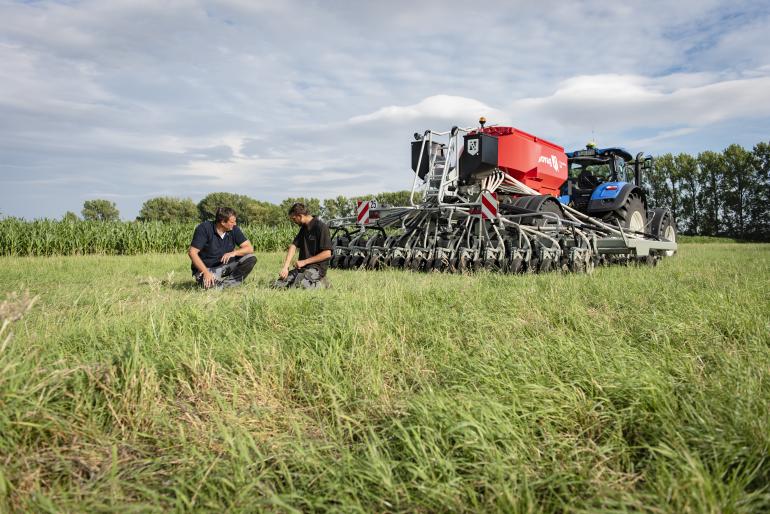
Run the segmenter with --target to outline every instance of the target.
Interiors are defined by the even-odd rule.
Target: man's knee
[[[229,274],[235,279],[243,281],[253,269],[257,260],[255,254],[247,254],[240,257],[232,266]]]
[[[273,288],[281,289],[285,289],[290,287],[295,284],[296,279],[297,280],[298,276],[297,269],[289,271],[288,276],[284,279],[279,279],[275,281],[272,285]]]
[[[257,257],[253,254],[247,254],[243,256],[239,259],[238,266],[237,266],[239,271],[245,273],[249,273],[254,267],[257,261]]]
[[[285,289],[289,287],[290,286],[290,282],[286,279],[279,279],[277,280],[271,284],[271,287],[275,289]]]
[[[313,289],[324,288],[328,287],[328,282],[325,276],[321,276],[321,274],[318,270],[313,268],[308,268],[302,275],[302,279],[298,285],[304,289]]]

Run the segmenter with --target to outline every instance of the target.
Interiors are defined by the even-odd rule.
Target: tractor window
[[[593,188],[603,182],[611,180],[611,172],[609,163],[581,163],[573,162],[570,166],[570,172],[568,176],[577,179],[579,188]]]
[[[627,166],[625,161],[622,157],[616,156],[615,159],[615,168],[617,171],[617,180],[620,181],[627,181],[625,182],[633,181],[633,169],[631,166]],[[626,179],[631,178],[631,181]]]

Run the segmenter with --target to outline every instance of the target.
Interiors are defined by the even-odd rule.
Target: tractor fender
[[[593,193],[589,202],[587,210],[587,214],[601,214],[617,210],[625,204],[631,194],[635,194],[640,197],[646,209],[647,207],[646,196],[642,188],[632,183],[624,182],[612,182],[600,185]],[[606,190],[606,186],[618,185],[617,193],[611,196],[610,191]]]

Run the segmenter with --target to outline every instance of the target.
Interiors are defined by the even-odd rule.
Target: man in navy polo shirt
[[[215,217],[215,221],[206,221],[198,225],[195,230],[188,254],[192,262],[191,266],[193,275],[198,283],[205,288],[215,287],[219,288],[240,285],[253,268],[256,262],[256,258],[253,254],[253,247],[236,224],[236,212],[230,208],[218,208]]]

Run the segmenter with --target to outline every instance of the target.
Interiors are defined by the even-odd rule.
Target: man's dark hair
[[[303,203],[297,202],[292,205],[288,212],[288,216],[294,216],[309,215],[309,212],[307,208]]]
[[[235,210],[229,207],[218,207],[215,214],[215,219],[217,223],[224,222],[228,221],[232,216],[238,216]]]

